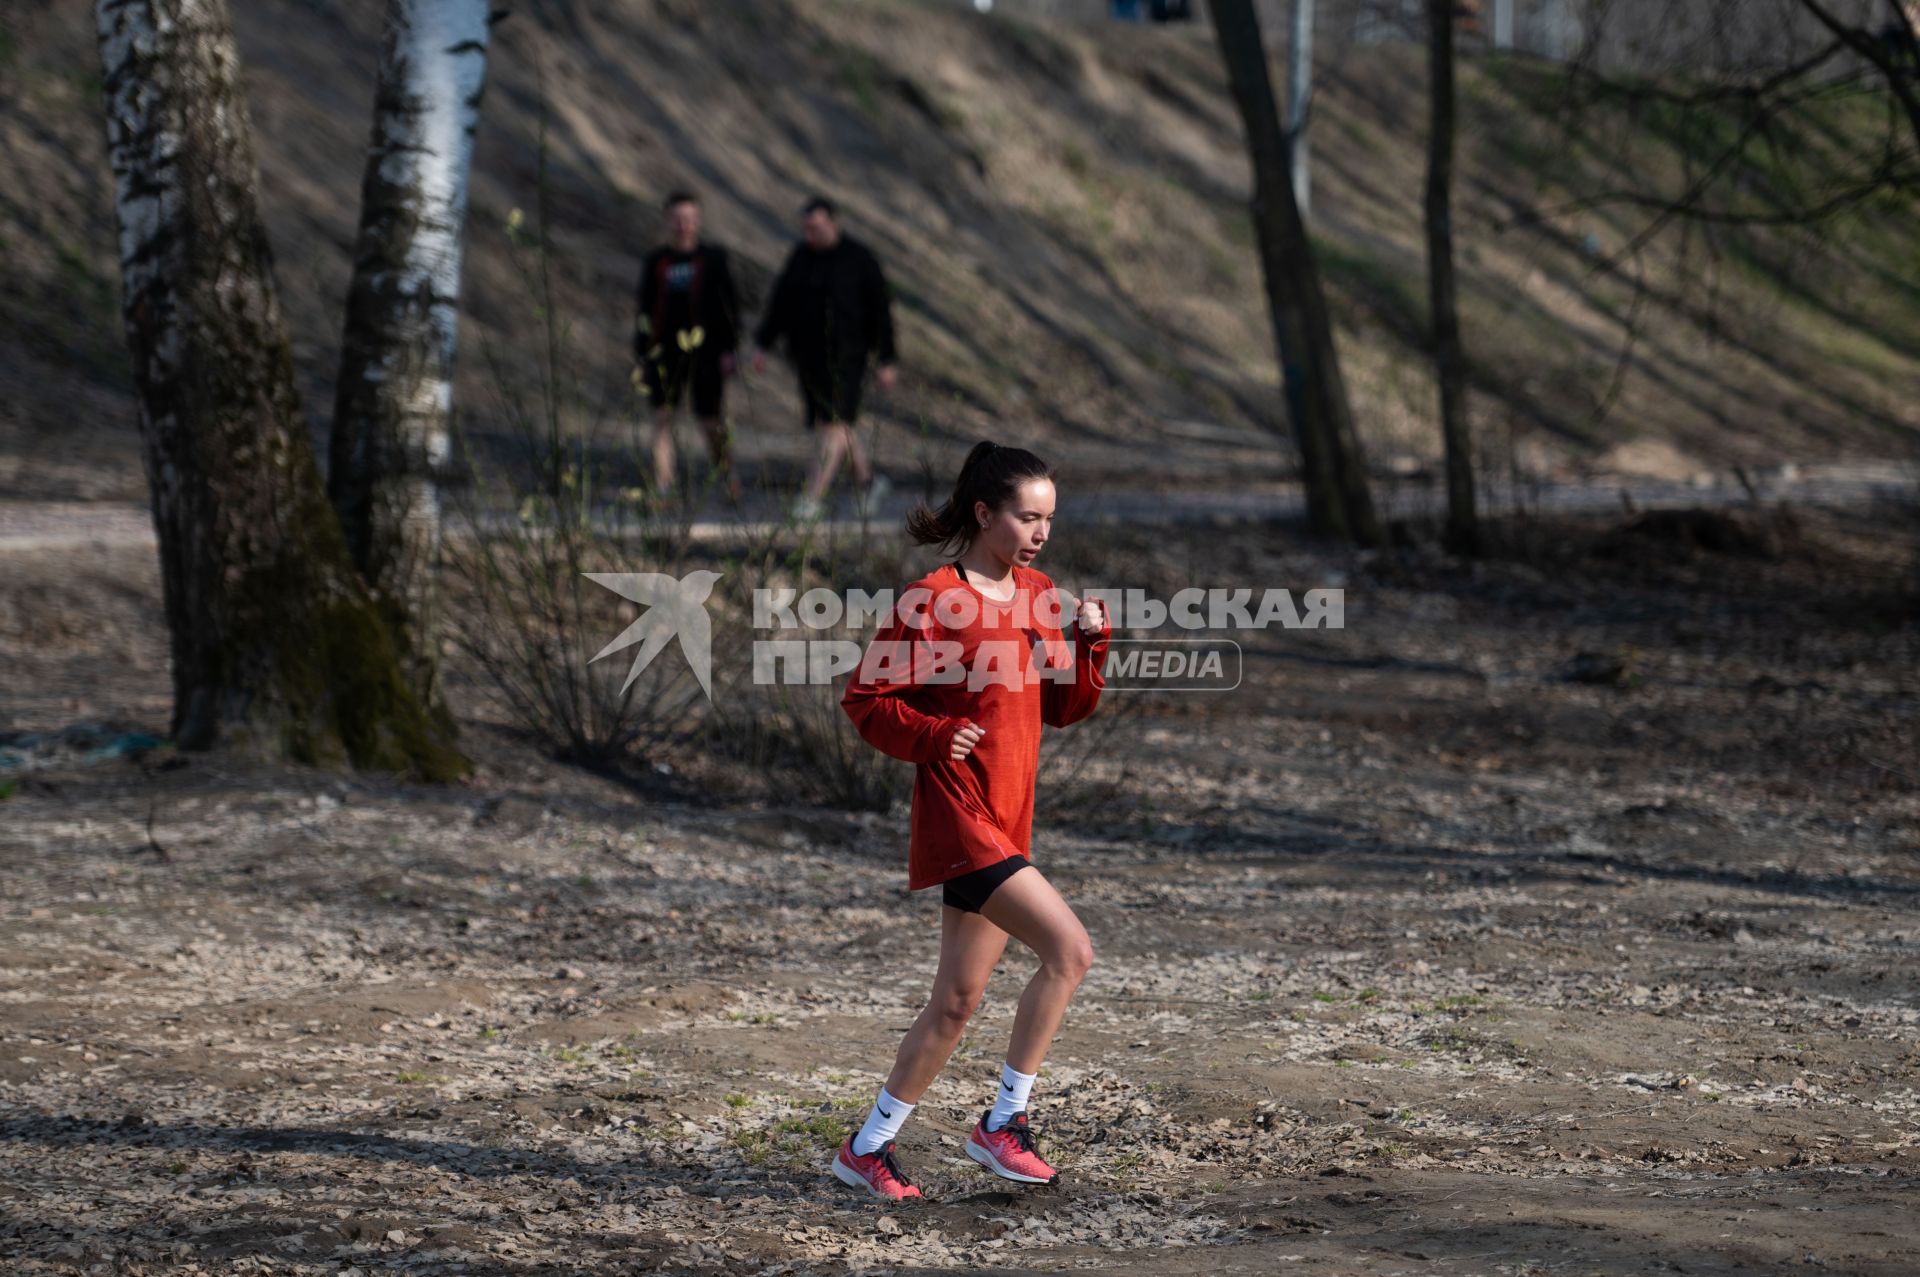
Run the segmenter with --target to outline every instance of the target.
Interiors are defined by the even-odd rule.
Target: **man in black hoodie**
[[[805,206],[802,242],[795,246],[772,289],[766,313],[756,333],[755,371],[764,370],[767,351],[784,338],[799,379],[807,426],[819,432],[820,450],[795,511],[802,519],[817,518],[843,455],[848,456],[868,507],[891,485],[873,472],[854,430],[869,356],[877,356],[876,385],[885,392],[896,383],[896,356],[889,290],[877,259],[867,247],[841,232],[833,204],[817,196]]]
[[[678,191],[666,199],[667,243],[649,253],[643,265],[638,290],[634,346],[639,384],[654,407],[655,424],[652,445],[656,487],[662,494],[672,490],[675,470],[672,422],[682,397],[690,386],[694,411],[704,431],[715,468],[724,478],[729,496],[737,503],[742,497],[740,481],[732,468],[722,407],[725,380],[735,372],[738,324],[738,300],[725,249],[700,243],[701,208],[695,195]]]

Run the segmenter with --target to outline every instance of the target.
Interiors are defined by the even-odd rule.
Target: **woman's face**
[[[1018,566],[1030,566],[1048,539],[1055,508],[1055,487],[1050,479],[1031,479],[1023,482],[1010,499],[995,511],[982,502],[975,502],[976,521],[984,519],[987,525],[976,535],[975,544],[1002,561]]]

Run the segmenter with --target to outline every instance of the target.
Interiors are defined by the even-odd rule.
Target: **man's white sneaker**
[[[856,508],[863,517],[871,516],[878,511],[880,504],[892,490],[893,485],[885,476],[876,472],[856,499]]]

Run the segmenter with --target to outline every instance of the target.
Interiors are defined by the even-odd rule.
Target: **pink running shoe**
[[[889,1141],[874,1153],[863,1156],[854,1154],[852,1147],[853,1138],[850,1134],[839,1150],[832,1164],[833,1175],[848,1185],[864,1189],[877,1197],[890,1201],[923,1198],[921,1191],[908,1180],[895,1158],[893,1141]]]
[[[967,1155],[1003,1178],[1023,1183],[1046,1184],[1054,1182],[1058,1173],[1038,1155],[1027,1115],[1024,1111],[1015,1114],[1009,1123],[998,1131],[988,1132],[984,1126],[990,1108],[975,1126],[966,1146]]]

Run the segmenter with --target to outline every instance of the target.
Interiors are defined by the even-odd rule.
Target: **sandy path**
[[[1483,507],[1494,512],[1517,508],[1554,513],[1734,506],[1758,500],[1853,506],[1872,499],[1905,500],[1920,490],[1920,467],[1895,461],[1785,465],[1746,476],[1751,490],[1733,473],[1703,472],[1692,481],[1624,477],[1577,483],[1542,483],[1520,491],[1482,493]],[[1065,514],[1091,522],[1142,521],[1177,523],[1294,518],[1304,514],[1304,499],[1297,485],[1278,483],[1223,490],[1156,490],[1101,486],[1070,493]],[[0,553],[93,546],[152,545],[155,539],[149,510],[142,506],[109,503],[0,501]],[[754,493],[738,514],[721,514],[710,501],[690,525],[695,540],[762,535],[778,527],[779,511],[764,494]],[[1430,517],[1443,508],[1444,495],[1425,483],[1382,480],[1375,491],[1383,517]],[[914,499],[897,491],[874,507],[873,522],[896,525]],[[843,492],[828,523],[851,529],[858,522],[851,498]]]

